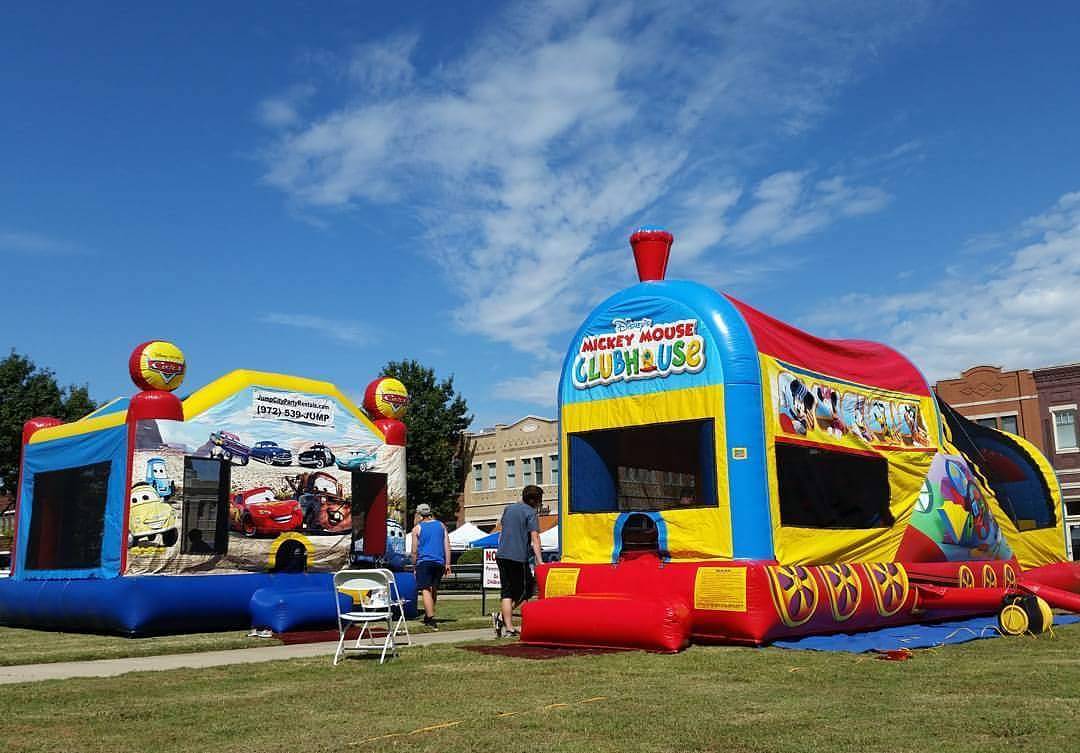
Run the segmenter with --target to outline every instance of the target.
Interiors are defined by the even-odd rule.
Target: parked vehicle
[[[162,546],[170,547],[176,544],[179,534],[176,515],[171,505],[164,501],[154,486],[148,483],[140,482],[131,487],[128,529],[128,546],[138,546],[140,542],[151,543],[156,536],[160,536]]]
[[[295,500],[277,500],[269,487],[256,487],[239,493],[233,496],[230,506],[230,527],[248,537],[264,535],[273,535],[298,528],[302,523],[303,515],[299,502]]]
[[[351,450],[346,458],[338,457],[335,463],[339,469],[347,471],[366,471],[372,468],[376,460],[376,453],[361,450]]]
[[[251,448],[241,442],[237,435],[226,431],[218,431],[210,434],[209,440],[211,444],[210,457],[219,458],[242,465],[247,465],[251,454]]]
[[[276,442],[270,441],[259,441],[251,448],[250,457],[270,465],[282,465],[287,466],[292,464],[292,454],[290,450],[280,447]]]
[[[297,461],[300,466],[319,468],[327,467],[335,464],[336,458],[334,454],[328,446],[317,442],[307,449],[299,453]]]

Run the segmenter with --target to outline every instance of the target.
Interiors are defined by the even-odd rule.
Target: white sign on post
[[[501,589],[501,584],[498,567],[496,559],[497,548],[485,548],[483,551],[483,563],[482,586],[485,589]]]

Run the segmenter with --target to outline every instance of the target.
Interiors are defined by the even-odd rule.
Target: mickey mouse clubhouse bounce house
[[[859,631],[900,624],[997,613],[1006,632],[1036,631],[1053,607],[1080,612],[1080,568],[1066,560],[1061,496],[1051,466],[1025,439],[969,422],[936,397],[915,365],[887,346],[864,341],[819,339],[698,283],[664,279],[672,235],[647,227],[631,236],[640,283],[611,296],[592,311],[570,343],[558,390],[562,465],[560,505],[561,563],[538,567],[539,600],[524,606],[522,640],[535,644],[628,647],[675,651],[693,642],[759,644],[807,635]]]
[[[136,635],[258,627],[281,631],[334,625],[337,619],[330,573],[353,563],[402,568],[404,560],[406,390],[397,379],[381,378],[368,385],[362,411],[331,383],[271,373],[235,370],[181,400],[173,393],[183,382],[186,367],[182,352],[169,342],[152,341],[135,348],[128,366],[139,393],[112,401],[82,419],[67,424],[47,417],[25,423],[10,578],[0,580],[0,625]],[[410,573],[399,573],[398,583],[415,615],[415,584]]]

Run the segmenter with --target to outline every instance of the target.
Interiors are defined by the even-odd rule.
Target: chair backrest
[[[369,570],[343,570],[334,574],[335,601],[340,616],[340,601],[337,597],[337,593],[342,593],[352,598],[355,605],[364,611],[389,611],[396,592],[396,585],[390,572],[382,569],[373,569]]]

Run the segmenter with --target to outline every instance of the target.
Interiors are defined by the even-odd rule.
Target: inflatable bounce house
[[[1000,612],[1006,628],[1022,632],[1054,607],[1080,612],[1080,564],[1066,562],[1061,495],[1050,464],[1024,439],[969,422],[936,398],[919,370],[901,354],[883,345],[864,341],[819,339],[700,284],[664,279],[672,235],[646,228],[631,237],[640,283],[603,301],[578,329],[564,363],[559,390],[562,477],[560,520],[562,562],[537,569],[541,600],[524,606],[523,639],[527,642],[679,650],[692,641],[746,644]]]
[[[0,581],[0,625],[135,635],[266,626],[278,631],[336,623],[331,573],[350,563],[403,565],[404,555],[406,390],[398,380],[382,377],[367,387],[363,412],[330,383],[270,373],[233,371],[181,400],[174,393],[186,375],[183,354],[173,344],[156,340],[136,347],[128,366],[139,393],[115,400],[80,420],[65,424],[50,418],[33,419],[24,426],[11,577]],[[402,590],[415,603],[415,587],[410,574],[401,574]]]

